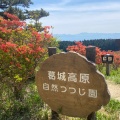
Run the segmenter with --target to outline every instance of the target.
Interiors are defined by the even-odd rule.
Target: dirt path
[[[116,84],[111,81],[107,80],[108,89],[109,89],[111,96],[111,98],[113,98],[120,101],[120,84]]]

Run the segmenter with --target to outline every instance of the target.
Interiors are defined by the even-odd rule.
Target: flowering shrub
[[[15,16],[8,13],[5,13],[5,15],[10,19],[6,20],[1,17],[0,20],[0,72],[1,82],[5,83],[10,86],[13,87],[15,92],[21,90],[23,85],[24,85],[25,81],[29,78],[34,74],[34,70],[38,62],[47,52],[47,48],[48,44],[49,44],[54,41],[54,40],[51,34],[49,34],[48,29],[51,29],[47,26],[46,28],[45,26],[44,32],[40,33],[37,32],[34,28],[30,28],[27,30],[25,29],[26,23],[21,21]]]
[[[116,69],[120,66],[120,55],[119,55],[113,51],[114,52],[110,51],[102,51],[100,48],[96,47],[96,59],[95,57],[96,61],[95,59],[96,64],[101,65],[102,63],[101,55],[110,54],[112,54],[114,57],[114,63],[113,64]],[[67,50],[70,51],[74,51],[79,53],[85,56],[86,54],[86,46],[81,43],[83,42],[76,42],[76,45],[70,46],[68,46]]]
[[[70,46],[68,46],[67,50],[70,51],[74,51],[79,53],[85,56],[86,54],[86,46],[85,46],[80,42],[76,42],[76,45]]]

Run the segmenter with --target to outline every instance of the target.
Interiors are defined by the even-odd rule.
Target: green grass
[[[50,112],[48,108],[47,110],[44,106],[44,103],[40,97],[38,93],[37,88],[35,84],[36,83],[31,83],[25,87],[23,87],[22,94],[24,97],[25,98],[21,101],[17,100],[14,99],[13,94],[8,87],[4,85],[0,91],[0,93],[4,93],[5,94],[1,94],[0,99],[0,120],[47,120],[50,114]]]
[[[109,103],[104,107],[103,106],[103,111],[100,110],[97,115],[97,117],[101,120],[119,120],[120,112],[120,101],[112,99],[111,99]]]
[[[120,73],[116,75],[111,76],[113,75],[107,76],[106,75],[106,79],[112,81],[117,84],[120,84]]]
[[[120,114],[120,101],[112,99],[111,99],[109,103],[104,107],[96,113],[97,120],[119,120]],[[85,120],[87,119],[73,118],[68,117],[67,119],[62,119],[65,120]]]
[[[110,75],[108,77],[106,74],[106,67],[104,66],[101,67],[100,65],[100,72],[102,72],[105,76],[106,79],[112,81],[117,84],[120,84],[120,68],[119,68],[116,70],[114,69],[112,65],[110,65]]]
[[[107,112],[111,114],[118,112],[120,112],[120,101],[111,99],[109,103],[109,104],[106,105],[105,110]]]

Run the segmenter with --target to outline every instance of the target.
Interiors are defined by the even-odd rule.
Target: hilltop
[[[120,39],[120,33],[82,33],[78,34],[54,34],[52,35],[62,41],[79,41],[86,40],[101,39]]]

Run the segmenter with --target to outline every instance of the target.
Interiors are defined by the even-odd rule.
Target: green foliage
[[[0,12],[0,15],[7,19],[9,19],[2,13],[7,12],[13,14],[17,16],[22,20],[31,19],[35,20],[35,26],[38,26],[36,27],[37,29],[40,24],[37,24],[40,18],[45,17],[46,17],[50,14],[41,8],[41,10],[33,10],[31,11],[24,9],[27,8],[31,5],[29,4],[33,4],[31,0],[0,0],[0,9],[2,9],[2,12]]]
[[[101,111],[97,112],[97,119],[100,120],[119,120],[120,114],[120,101],[115,100],[111,99],[109,103],[104,107],[104,111]]]
[[[97,119],[100,120],[113,120],[114,119],[113,115],[112,117],[108,115],[106,115],[102,113],[99,113],[98,111],[97,115]]]
[[[30,4],[34,4],[30,1],[32,0],[0,0],[0,9],[2,9],[2,12],[0,12],[0,15],[6,18],[7,20],[7,17],[2,13],[6,12],[17,15],[19,18],[23,20],[27,18],[26,17],[24,13],[24,7],[27,7],[28,8]],[[22,9],[18,6],[22,6],[23,8]]]
[[[120,68],[119,68],[116,70],[114,69],[112,65],[109,67],[111,68],[110,71],[110,75],[108,77],[106,74],[106,67],[104,65],[101,70],[101,71],[105,76],[106,79],[112,81],[117,84],[120,84]]]
[[[35,83],[31,82],[28,85],[23,87],[22,92],[24,99],[21,101],[14,99],[15,98],[11,96],[13,96],[13,92],[6,86],[4,85],[6,84],[0,84],[1,88],[0,92],[2,95],[0,97],[0,120],[26,120],[31,119],[35,120],[33,119],[42,120],[47,120],[49,113],[50,114],[48,109],[44,108],[44,104],[40,97],[39,97]]]
[[[75,45],[75,42],[73,41],[59,41],[59,49],[65,52],[68,51],[66,49],[68,46]]]
[[[28,10],[25,11],[26,19],[30,19],[34,21],[33,23],[31,22],[32,23],[28,25],[28,27],[32,26],[33,27],[38,31],[40,32],[44,30],[44,29],[39,21],[42,17],[46,17],[49,16],[49,13],[44,10],[41,8],[41,10],[30,10],[32,11]]]
[[[93,40],[86,40],[80,41],[84,44],[82,45],[89,46],[90,45],[95,46],[101,48],[101,50],[107,50],[105,51],[109,50],[116,51],[120,50],[120,46],[119,45],[120,39],[97,39]],[[60,41],[59,44],[60,44],[59,48],[66,52],[66,48],[69,46],[75,45],[75,42],[73,41]]]
[[[97,67],[97,69],[105,75],[106,73],[105,69],[106,71],[105,66],[104,64],[99,64],[95,66]]]
[[[35,28],[38,32],[42,32],[44,29],[44,27],[42,27],[42,23],[34,23],[32,20],[29,25],[28,23],[28,25],[26,29],[28,29],[30,27]]]
[[[27,18],[30,19],[36,20],[35,21],[35,23],[39,22],[39,20],[40,18],[49,16],[49,13],[44,10],[41,8],[41,10],[36,10],[28,11],[27,9],[25,13],[27,14]]]
[[[94,40],[86,40],[82,41],[84,45],[88,46],[91,45],[96,46],[100,48],[102,49],[100,50],[107,50],[105,51],[110,50],[116,51],[120,49],[119,48],[116,43],[116,40],[120,40],[120,39],[96,39]]]
[[[106,80],[107,79],[116,83],[116,84],[120,84],[120,74],[118,74],[113,76],[109,75],[111,76],[106,76]]]
[[[100,110],[97,112],[96,113],[97,120],[119,120],[120,114],[120,101],[114,100],[113,99],[111,100],[110,101],[106,106],[101,109],[103,110]],[[86,120],[85,118],[81,119],[83,118],[79,119],[81,118],[74,118],[68,117],[68,119],[66,120]]]
[[[119,80],[120,76],[120,68],[116,69],[118,70],[114,69],[114,67],[111,63],[110,66],[110,74],[108,77],[106,74],[106,65],[104,64],[100,64],[102,65],[97,65],[97,69],[102,73],[104,73],[102,74],[106,76],[104,77],[108,80],[112,81],[117,84],[120,84],[120,78]]]
[[[116,100],[112,100],[114,99],[110,100],[109,104],[106,105],[105,110],[106,111],[111,114],[113,114],[118,111],[120,112],[120,101]]]
[[[25,20],[26,18],[25,14],[24,13],[23,9],[21,9],[17,7],[10,7],[5,11],[3,12],[7,12],[15,15],[19,17],[21,20]],[[7,19],[7,17],[3,15],[5,19],[6,17]],[[2,17],[2,14],[1,15]]]
[[[11,87],[12,90],[16,99],[22,99],[22,97],[20,97],[20,93],[26,81],[30,78],[34,76],[34,72],[35,68],[39,62],[40,61],[41,62],[46,59],[47,55],[47,50],[48,46],[52,46],[52,45],[56,46],[58,45],[57,40],[53,38],[51,34],[50,35],[47,29],[49,28],[50,30],[50,27],[48,26],[44,28],[44,32],[40,33],[35,30],[34,28],[24,29],[25,22],[20,21],[17,17],[8,13],[4,13],[11,19],[7,20],[3,19],[5,18],[0,18],[0,30],[1,28],[0,35],[0,72],[1,78],[0,83],[1,81],[4,83],[10,87]],[[6,23],[6,25],[3,24]]]
[[[19,0],[21,1],[17,0],[0,0],[1,5],[8,6],[6,7],[15,6],[21,6],[22,5],[24,7],[29,7],[30,4],[32,4],[31,0]],[[2,7],[3,9],[5,8],[3,7]]]

